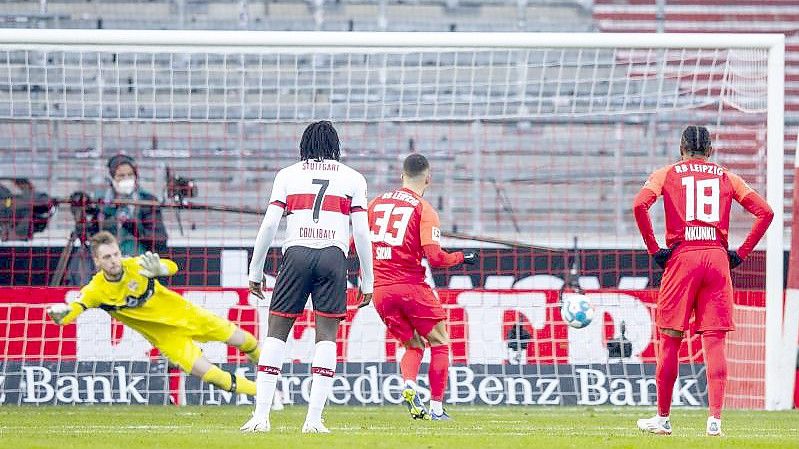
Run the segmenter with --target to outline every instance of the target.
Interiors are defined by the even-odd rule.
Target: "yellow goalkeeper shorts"
[[[198,308],[192,314],[187,321],[189,325],[185,327],[166,326],[155,324],[149,324],[137,326],[137,330],[166,357],[174,364],[178,365],[184,372],[190,373],[193,366],[197,359],[202,356],[202,351],[195,342],[204,342],[213,341],[226,342],[232,335],[236,329],[236,325],[229,321],[203,309]]]

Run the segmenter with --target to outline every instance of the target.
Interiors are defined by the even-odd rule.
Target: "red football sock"
[[[168,370],[170,395],[169,395],[170,399],[175,406],[186,405],[180,403],[180,397],[181,399],[180,391],[182,379],[181,378],[181,370],[177,367],[170,367]]]
[[[424,352],[423,348],[408,347],[405,352],[400,362],[400,369],[403,379],[403,380],[416,382],[422,359]]]
[[[439,345],[437,346],[431,346],[431,362],[429,368],[429,374],[431,394],[431,400],[436,401],[443,402],[443,399],[448,379],[449,357],[449,345]]]
[[[678,375],[678,354],[682,339],[681,337],[674,337],[660,332],[660,342],[659,346],[660,350],[657,359],[656,376],[657,396],[658,416],[669,416],[673,393],[673,387]]]
[[[725,397],[725,390],[727,379],[727,364],[725,347],[726,331],[707,331],[702,334],[702,342],[704,353],[704,357],[708,387],[708,392],[709,414],[715,418],[720,419]]]

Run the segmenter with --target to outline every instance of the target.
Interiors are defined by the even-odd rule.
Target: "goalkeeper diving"
[[[256,384],[242,375],[224,371],[204,357],[196,342],[219,341],[238,348],[254,363],[259,359],[258,341],[253,335],[239,328],[233,323],[189,302],[177,293],[163,286],[156,278],[175,274],[179,270],[175,262],[150,252],[137,257],[122,257],[117,241],[111,233],[103,231],[96,234],[91,238],[91,251],[95,264],[100,269],[86,286],[81,289],[79,298],[72,303],[51,305],[46,312],[56,324],[63,325],[70,324],[84,311],[90,308],[99,308],[109,313],[112,317],[140,333],[170,361],[181,369],[223,390],[252,396],[256,394]]]

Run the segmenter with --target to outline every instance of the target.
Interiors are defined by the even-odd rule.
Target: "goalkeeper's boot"
[[[710,415],[707,420],[706,431],[707,436],[723,436],[721,429],[721,420]]]
[[[653,418],[639,419],[637,423],[638,428],[642,431],[660,435],[669,435],[672,433],[672,429],[669,417],[654,416]]]
[[[447,421],[451,420],[451,418],[447,413],[445,409],[442,409],[442,413],[438,414],[433,411],[431,411],[430,415],[430,419],[434,421]]]
[[[271,406],[271,410],[274,411],[280,411],[284,409],[283,399],[283,395],[280,391],[276,390],[274,394],[273,401]]]
[[[331,433],[329,429],[326,428],[324,424],[320,421],[315,423],[309,422],[306,421],[302,428],[302,433],[306,434],[311,433]]]
[[[268,416],[264,418],[256,417],[254,414],[245,424],[240,427],[240,431],[246,433],[265,432],[269,432],[271,428]]]
[[[410,414],[413,419],[429,419],[429,415],[416,390],[408,386],[401,393]]]

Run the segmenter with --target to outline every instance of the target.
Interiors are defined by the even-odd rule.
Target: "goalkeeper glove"
[[[737,251],[733,250],[729,250],[727,251],[729,262],[730,268],[731,270],[739,266],[743,261],[743,259],[738,255]]]
[[[665,269],[666,264],[672,253],[672,249],[666,249],[660,248],[656,253],[651,256],[655,262],[661,269]]]
[[[162,263],[161,263],[159,255],[148,251],[140,257],[138,262],[141,268],[139,271],[140,274],[148,278],[152,278],[160,276],[165,276],[169,274],[168,268]]]
[[[463,254],[464,261],[463,262],[464,264],[471,265],[477,264],[479,260],[479,256],[477,252],[473,251],[464,251]]]
[[[64,303],[50,305],[46,310],[47,315],[52,319],[55,323],[60,325],[62,320],[68,315],[71,310],[71,308],[68,304]]]

